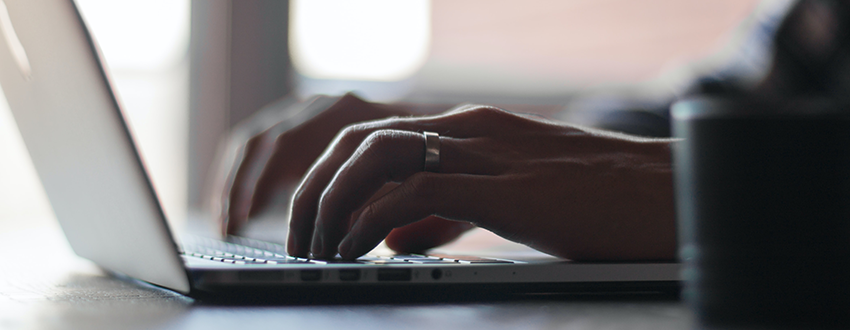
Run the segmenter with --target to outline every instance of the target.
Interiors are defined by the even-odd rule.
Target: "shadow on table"
[[[492,286],[480,287],[467,285],[455,287],[425,288],[398,286],[382,286],[358,288],[345,287],[331,288],[302,288],[282,290],[274,290],[267,288],[248,288],[215,293],[203,292],[193,292],[191,297],[195,298],[195,305],[242,305],[249,306],[272,305],[373,305],[386,304],[403,305],[459,303],[517,302],[532,301],[597,302],[638,302],[642,301],[675,302],[679,301],[678,287],[667,287],[660,289],[656,287],[647,288],[633,287],[614,290],[610,287],[597,287],[589,284],[579,290],[574,286],[566,293],[560,287],[547,292],[545,287],[539,287],[534,290],[516,287],[502,288]]]
[[[61,329],[206,329],[265,328],[284,325],[290,327],[366,329],[370,328],[445,329],[464,329],[482,327],[492,329],[504,329],[544,327],[553,325],[579,325],[583,328],[634,329],[681,329],[689,326],[691,318],[674,295],[656,294],[581,293],[516,295],[497,293],[447,296],[434,294],[407,297],[403,291],[396,295],[349,296],[343,291],[332,296],[311,295],[299,297],[268,295],[224,295],[195,299],[133,280],[101,275],[71,275],[59,284],[47,302],[39,304],[38,311],[25,322],[17,323],[23,327]]]
[[[675,303],[679,301],[678,284],[672,283],[668,286],[651,285],[608,286],[589,283],[570,287],[568,292],[561,287],[538,286],[533,289],[514,286],[501,290],[495,286],[479,287],[469,284],[456,287],[422,288],[389,285],[372,287],[302,288],[283,290],[276,290],[265,287],[251,287],[223,292],[194,292],[188,296],[125,276],[113,274],[100,276],[84,275],[73,275],[60,285],[61,290],[55,293],[50,300],[54,302],[72,302],[80,306],[131,302],[136,308],[149,306],[174,310],[184,309],[191,306],[250,306],[273,305],[285,306],[310,305],[345,305],[469,303],[504,302],[665,302]],[[545,292],[548,288],[554,292]]]

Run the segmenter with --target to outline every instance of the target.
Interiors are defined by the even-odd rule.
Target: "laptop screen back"
[[[55,213],[71,246],[77,254],[94,261],[102,267],[182,292],[189,292],[188,279],[160,207],[101,63],[98,52],[74,3],[70,0],[4,0],[0,5],[0,22],[4,41],[0,41],[0,82],[26,146]]]

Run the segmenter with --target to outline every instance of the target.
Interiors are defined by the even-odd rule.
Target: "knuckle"
[[[375,218],[378,213],[378,202],[374,202],[366,206],[361,213],[360,217],[358,218],[363,219],[367,221],[372,221],[376,220]]]
[[[498,117],[503,116],[506,112],[502,110],[495,107],[489,106],[485,106],[476,106],[467,111],[472,115],[480,117]]]
[[[355,146],[361,142],[358,138],[362,129],[361,125],[357,124],[352,124],[341,129],[337,134],[333,140],[330,145],[333,146]]]
[[[333,192],[334,190],[330,187],[326,188],[318,198],[318,206],[320,211],[329,207],[329,206],[332,201],[333,196]]]
[[[290,202],[293,207],[300,204],[301,203],[307,198],[306,195],[307,188],[305,183],[301,182],[296,188],[293,193]]]
[[[364,207],[359,217],[360,222],[356,224],[352,224],[352,226],[356,225],[361,228],[367,228],[371,231],[378,231],[394,227],[391,222],[392,218],[388,216],[390,214],[387,210],[386,204],[379,201],[377,201]],[[382,216],[382,209],[384,214]]]
[[[340,135],[342,140],[348,142],[355,140],[360,140],[357,138],[361,138],[362,135],[366,128],[363,124],[352,124],[345,127],[340,131]]]
[[[356,153],[356,157],[361,159],[383,161],[389,161],[397,150],[397,146],[399,142],[399,136],[397,131],[387,130],[378,130],[369,134],[362,142]]]
[[[290,135],[285,133],[277,135],[274,140],[274,144],[276,149],[281,149],[285,147],[290,141]]]
[[[247,150],[251,150],[257,147],[261,144],[262,144],[265,137],[262,135],[255,135],[247,140],[245,144],[245,149]]]
[[[394,140],[397,134],[392,131],[388,130],[378,130],[369,134],[364,141],[362,145],[366,148],[374,150],[384,150],[390,148],[394,144]]]
[[[352,124],[342,128],[339,132],[338,135],[345,137],[353,135],[353,133],[359,130],[357,124]]]
[[[422,172],[412,175],[405,183],[405,193],[416,199],[420,199],[427,200],[431,199],[439,192],[441,183],[433,173]]]
[[[490,123],[497,123],[507,119],[510,115],[510,113],[506,111],[496,107],[484,105],[471,105],[458,112],[453,114],[452,116],[458,119],[463,120],[480,121]]]
[[[265,135],[256,135],[247,140],[247,141],[242,148],[242,158],[246,159],[254,157],[271,147],[271,142],[273,141],[269,136]]]

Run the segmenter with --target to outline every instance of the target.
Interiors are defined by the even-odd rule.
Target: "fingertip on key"
[[[321,237],[322,236],[317,234],[313,236],[311,251],[311,254],[314,256],[319,257],[323,256],[323,242]]]
[[[340,256],[344,259],[353,259],[357,257],[355,256],[351,256],[350,253],[351,248],[353,244],[352,240],[351,235],[347,235],[341,242],[338,247],[338,249]]]
[[[294,256],[297,256],[299,253],[296,239],[294,235],[290,232],[288,236],[287,237],[286,248],[287,254]]]

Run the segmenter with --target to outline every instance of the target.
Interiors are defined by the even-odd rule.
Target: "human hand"
[[[327,146],[339,130],[348,125],[368,120],[410,114],[402,107],[366,102],[349,93],[341,98],[318,97],[304,104],[295,113],[285,114],[286,118],[282,120],[275,118],[255,118],[237,126],[231,138],[230,155],[222,156],[223,164],[218,172],[212,198],[224,233],[235,233],[253,216],[268,208],[276,195],[283,194],[288,195],[295,188],[305,172]],[[263,122],[270,120],[275,122],[270,125]]]
[[[669,141],[644,139],[541,121],[484,106],[467,106],[443,115],[417,118],[392,118],[349,126],[341,132],[305,176],[293,197],[287,246],[289,254],[305,257],[311,252],[315,257],[328,258],[339,252],[343,258],[353,259],[371,250],[395,228],[407,226],[430,216],[457,221],[462,232],[472,223],[508,239],[554,255],[576,260],[632,260],[673,259],[676,249]],[[441,156],[439,173],[424,172],[424,139],[422,131],[432,131],[441,134]],[[388,182],[399,183],[397,187],[379,197],[372,196]]]

